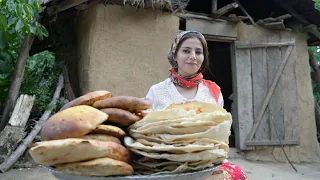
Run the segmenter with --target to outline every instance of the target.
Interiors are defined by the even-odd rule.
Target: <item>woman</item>
[[[162,109],[174,103],[182,103],[188,101],[203,101],[217,104],[223,107],[224,103],[222,94],[218,85],[210,80],[204,80],[202,73],[206,71],[209,65],[208,50],[206,41],[203,35],[196,31],[184,31],[176,36],[169,51],[168,59],[171,66],[169,78],[164,81],[154,85],[150,89],[146,97],[153,101],[153,110]],[[226,161],[221,166],[221,168],[224,172],[225,179],[242,180],[248,179],[244,171],[239,167]]]

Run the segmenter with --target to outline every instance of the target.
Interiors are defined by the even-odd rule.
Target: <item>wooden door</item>
[[[295,51],[295,39],[290,40],[268,41],[236,41],[233,47],[234,58],[232,58],[233,82],[234,102],[232,111],[234,123],[234,127],[236,138],[236,146],[242,150],[251,149],[255,146],[268,146],[289,145],[295,145],[299,144],[299,126],[297,98],[297,91],[295,67],[296,56]]]

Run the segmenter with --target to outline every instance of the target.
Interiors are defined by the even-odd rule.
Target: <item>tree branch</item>
[[[32,44],[35,37],[34,35],[32,35],[25,37],[25,38],[22,45],[21,46],[17,63],[16,63],[12,81],[10,87],[6,101],[4,110],[3,115],[0,122],[0,132],[2,132],[2,131],[8,123],[10,114],[11,110],[12,111],[19,94],[21,85],[21,83],[23,79],[27,58],[29,55],[30,48]]]
[[[0,170],[1,172],[5,172],[12,167],[12,166],[20,157],[25,151],[32,142],[41,129],[46,120],[48,119],[52,111],[53,110],[46,110],[43,114],[42,116],[33,129],[20,145],[18,147],[0,166]],[[55,105],[60,95],[61,90],[63,87],[63,75],[61,74],[59,78],[58,84],[54,94],[53,97],[53,98],[50,104],[53,105]]]

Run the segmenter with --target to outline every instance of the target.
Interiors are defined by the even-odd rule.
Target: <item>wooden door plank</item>
[[[10,118],[9,123],[11,126],[15,126],[22,127],[24,128],[27,122],[29,117],[35,100],[35,96],[24,95],[20,95],[15,106],[12,114]]]
[[[236,106],[237,112],[237,116],[239,120],[239,143],[240,149],[248,149],[245,143],[247,135],[252,128],[253,120],[252,88],[251,69],[251,64],[250,49],[240,49],[242,50],[237,49],[237,41],[236,43],[235,57],[236,75],[237,73],[236,80],[236,84],[237,88],[235,93],[237,94],[236,99],[237,103]]]
[[[251,49],[251,54],[252,72],[253,94],[253,115],[254,119],[257,119],[258,114],[261,106],[262,106],[264,98],[267,94],[268,85],[267,78],[267,69],[266,48],[254,48],[256,49]],[[262,118],[260,127],[257,131],[255,135],[255,139],[258,140],[268,140],[269,138],[268,134],[269,132],[267,119],[268,119],[267,113],[265,113]]]
[[[270,100],[271,96],[272,95],[279,80],[281,74],[288,59],[290,54],[293,47],[294,46],[289,46],[284,56],[284,58],[282,61],[276,74],[272,84],[262,105],[262,106],[257,117],[257,120],[255,121],[254,122],[252,130],[249,135],[248,137],[248,141],[252,141],[254,135],[259,125],[260,125],[261,119]]]
[[[294,49],[290,55],[290,60],[287,64],[285,68],[282,77],[283,81],[283,85],[284,91],[282,92],[283,94],[284,108],[284,124],[286,128],[285,129],[285,139],[286,141],[290,141],[294,140],[300,142],[300,125],[298,117],[298,103],[296,76],[295,69],[296,55],[295,46]],[[281,47],[282,54],[284,54],[286,49],[282,48]]]
[[[280,76],[278,82],[275,87],[274,91],[270,98],[270,103],[269,101],[268,107],[270,111],[266,110],[265,113],[269,114],[269,118],[268,120],[270,140],[273,141],[278,141],[278,135],[281,140],[284,140],[284,127],[283,112],[282,87],[282,78],[281,78],[283,73],[281,71]],[[271,47],[267,49],[268,77],[268,89],[271,88],[274,79],[280,66],[282,61],[284,61],[283,57],[281,57],[281,51],[280,47]],[[274,125],[271,118],[272,115],[274,119]],[[287,46],[286,49],[288,48]],[[276,127],[277,129],[274,128]]]

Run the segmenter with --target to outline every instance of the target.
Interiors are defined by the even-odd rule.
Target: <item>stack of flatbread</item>
[[[58,171],[74,175],[95,176],[132,175],[134,171],[130,163],[130,156],[129,152],[124,146],[121,141],[127,135],[125,131],[127,126],[141,119],[138,112],[151,107],[151,103],[144,98],[140,98],[125,96],[112,97],[111,93],[107,91],[95,91],[79,97],[65,105],[61,110],[52,116],[46,121],[41,130],[41,134],[42,141],[33,143],[29,150],[29,152],[34,161],[40,164],[48,166],[52,166]]]
[[[151,112],[142,119],[129,127],[129,133],[131,137],[125,137],[124,142],[126,147],[139,156],[133,160],[132,166],[137,174],[152,174],[175,173],[201,169],[211,167],[215,164],[220,164],[227,156],[229,150],[228,141],[232,121],[231,114],[224,109],[214,104],[199,102],[190,102],[182,104],[172,105],[165,109]]]

